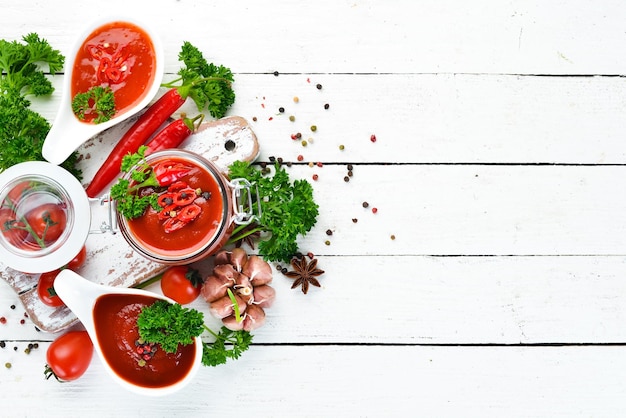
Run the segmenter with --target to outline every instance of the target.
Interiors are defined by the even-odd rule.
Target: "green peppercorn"
[[[310,128],[312,132],[315,132],[317,130],[317,126],[316,125],[312,125]]]

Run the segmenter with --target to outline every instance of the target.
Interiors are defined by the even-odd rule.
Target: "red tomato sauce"
[[[113,90],[115,99],[116,115],[119,115],[143,99],[155,77],[156,59],[154,47],[147,33],[137,26],[127,22],[113,22],[100,27],[90,34],[82,45],[77,54],[72,73],[71,98],[80,93],[85,93],[91,88],[97,86],[109,87]],[[96,115],[92,113],[87,115],[82,121],[91,123]]]
[[[169,386],[176,383],[184,378],[192,368],[195,358],[195,343],[184,346],[180,345],[176,353],[167,353],[159,347],[153,357],[140,366],[141,358],[136,349],[136,341],[140,338],[136,322],[142,308],[153,303],[158,299],[147,296],[119,294],[108,294],[100,297],[96,300],[93,312],[97,338],[102,350],[103,355],[110,366],[121,378],[133,384],[145,387],[155,388]]]
[[[218,235],[225,222],[226,212],[224,197],[219,184],[213,174],[187,160],[168,157],[168,161],[179,162],[192,167],[191,171],[179,180],[188,184],[190,188],[210,193],[210,198],[206,200],[202,199],[195,200],[201,208],[200,214],[193,220],[178,230],[166,232],[164,228],[164,221],[159,218],[159,213],[151,208],[142,216],[128,221],[129,230],[136,240],[141,243],[143,247],[155,253],[168,257],[175,257],[188,255],[199,250]]]

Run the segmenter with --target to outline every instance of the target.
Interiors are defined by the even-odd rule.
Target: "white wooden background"
[[[314,187],[321,209],[318,225],[301,244],[302,250],[315,252],[324,271],[321,289],[312,288],[308,295],[289,289],[290,281],[276,273],[277,303],[268,312],[267,325],[255,333],[255,344],[241,359],[224,366],[202,369],[191,389],[163,399],[143,399],[125,392],[107,377],[97,357],[81,380],[64,384],[43,380],[46,347],[57,335],[38,332],[24,317],[17,297],[8,286],[0,282],[0,314],[9,320],[0,330],[6,348],[0,350],[0,402],[4,416],[135,416],[384,417],[393,416],[596,417],[623,416],[626,410],[626,88],[626,4],[620,0],[530,1],[391,0],[249,1],[123,1],[92,2],[0,0],[0,36],[13,40],[34,31],[65,52],[85,22],[106,10],[138,17],[156,26],[165,45],[168,75],[178,71],[177,53],[184,39],[198,46],[210,60],[233,68],[237,100],[230,113],[248,118],[260,140],[262,162],[273,156],[325,163],[322,168],[296,164],[288,170],[295,177],[320,176]],[[33,103],[35,108],[52,121],[60,91],[50,100]],[[315,141],[305,148],[289,138],[298,130]],[[347,163],[354,164],[354,177],[344,183]],[[27,355],[22,350],[35,341],[40,347]],[[364,200],[379,211],[375,215],[360,205]]]

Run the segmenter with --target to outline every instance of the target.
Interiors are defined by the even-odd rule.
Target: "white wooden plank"
[[[387,344],[480,344],[625,343],[626,333],[623,324],[626,320],[626,284],[623,279],[626,265],[623,257],[509,257],[321,256],[318,265],[326,273],[319,277],[322,288],[311,287],[307,296],[298,289],[291,289],[292,280],[275,272],[273,286],[278,294],[275,304],[266,310],[267,324],[254,332],[255,342],[272,344],[289,343],[322,344],[326,343]],[[7,324],[0,324],[0,340],[37,341],[50,341],[58,335],[37,331],[29,320],[21,324],[24,311],[14,295],[4,283],[0,283],[0,315],[7,318]],[[220,323],[209,315],[208,305],[200,299],[191,306],[204,312],[207,325],[218,330]],[[160,287],[156,284],[149,289],[159,293]],[[12,304],[18,305],[14,311],[9,308]]]
[[[123,390],[111,381],[96,358],[87,372],[80,380],[63,384],[43,379],[45,344],[27,356],[22,353],[12,353],[14,365],[10,370],[0,368],[0,378],[3,388],[0,397],[6,416],[84,416],[86,411],[96,411],[99,417],[116,417],[122,415],[184,417],[224,416],[232,414],[269,417],[318,417],[322,416],[375,417],[398,415],[452,417],[559,417],[590,416],[599,417],[620,416],[626,406],[623,394],[626,386],[622,371],[626,365],[623,347],[385,347],[378,346],[326,347],[254,347],[235,362],[215,368],[201,370],[189,389],[164,398],[140,398]]]
[[[539,0],[502,2],[497,0],[461,2],[449,0],[435,2],[423,1],[328,0],[315,2],[297,1],[215,2],[205,3],[170,2],[159,7],[148,1],[126,2],[122,0],[112,0],[106,5],[111,14],[140,17],[157,29],[166,48],[178,50],[183,40],[188,40],[207,50],[210,57],[230,65],[238,72],[280,72],[351,73],[495,73],[622,74],[626,58],[614,51],[624,50],[626,42],[622,26],[626,13],[619,0],[579,0],[574,3],[562,1],[544,2]],[[69,0],[53,2],[24,1],[17,3],[4,0],[1,5],[3,11],[0,21],[4,38],[16,39],[35,29],[59,49],[67,51],[85,22],[102,13],[97,2],[84,2],[81,8]],[[176,54],[167,54],[167,70],[177,69]]]
[[[236,103],[228,113],[246,118],[258,136],[263,158],[273,155],[295,161],[300,154],[308,161],[339,162],[380,162],[557,163],[622,164],[626,162],[623,134],[626,128],[623,116],[626,112],[626,84],[621,78],[603,77],[540,77],[453,75],[319,75],[303,74],[278,76],[235,74]],[[62,92],[62,77],[58,76],[53,79],[57,89],[52,99],[35,100],[32,107],[53,122]],[[191,100],[182,110],[193,116],[197,111]],[[298,133],[302,134],[302,140],[293,141],[291,136]],[[377,142],[372,144],[369,137],[376,134]],[[304,148],[300,141],[305,139],[308,145]]]

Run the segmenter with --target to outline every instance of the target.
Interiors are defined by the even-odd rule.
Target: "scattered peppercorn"
[[[395,240],[396,238],[396,236],[392,234],[391,237],[390,235],[391,240]]]
[[[12,366],[10,362],[6,362],[5,365],[6,368],[9,369],[12,367]]]
[[[279,107],[279,109],[278,109],[280,113],[284,113],[285,110],[284,107]]]
[[[278,71],[274,71],[273,75],[274,73],[274,76],[278,76],[279,74],[279,72]]]
[[[25,324],[26,321],[23,319],[21,319],[20,322],[20,324],[23,324],[21,325]]]
[[[313,162],[309,162],[308,165],[309,167],[313,167],[314,166]]]
[[[303,155],[302,156],[301,154],[297,156],[297,160],[299,161],[303,161],[304,158]]]
[[[15,306],[14,304],[9,307],[13,310],[16,308],[16,304]]]
[[[312,125],[310,128],[312,132],[315,132],[317,130],[317,126],[316,125]]]
[[[0,324],[6,324],[7,322],[7,321],[6,317],[2,316],[1,318],[0,316]]]
[[[352,170],[348,171],[348,176],[351,177],[353,176],[353,172],[351,171]]]
[[[376,214],[378,210],[375,206],[373,209],[372,207],[372,213]]]
[[[316,181],[317,181],[319,177],[318,174],[314,174],[312,177],[313,180]]]
[[[276,156],[270,156],[269,159],[270,162],[274,162],[276,158],[274,157]]]
[[[308,142],[306,140],[302,140],[301,143],[302,147],[303,145],[304,147],[308,145]]]
[[[357,223],[358,221],[358,219],[357,218],[353,218],[352,221],[353,223]]]
[[[308,252],[307,255],[311,260],[314,258],[314,254],[312,252]]]
[[[327,109],[325,110],[329,109],[330,105],[327,103],[325,104],[324,105],[324,109]]]
[[[339,149],[342,150],[346,149],[345,148],[345,147],[342,143],[340,146],[339,144]]]
[[[322,89],[322,85],[318,83],[316,86],[317,89],[320,90]]]
[[[372,143],[376,142],[377,139],[375,135],[373,133],[370,138],[370,140]]]
[[[255,116],[251,119],[255,122],[257,121],[257,117]]]
[[[351,171],[352,169],[353,171],[353,166],[352,164],[348,164],[347,167],[347,169]]]
[[[295,116],[291,115],[290,114],[289,119],[292,123],[293,122],[295,121]]]
[[[369,207],[369,203],[365,201],[362,203],[363,208],[365,208]]]
[[[327,235],[331,236],[333,233],[331,229],[328,229],[326,232]]]
[[[294,103],[298,103],[299,101],[299,99],[296,95],[293,99]]]
[[[332,243],[328,240],[326,240],[325,242],[325,246],[326,244],[327,246],[331,244]]]
[[[323,163],[322,162],[318,162],[315,164],[319,167],[323,167]]]
[[[6,346],[6,342],[4,341],[0,341],[0,348],[3,348],[3,350]]]
[[[296,138],[300,139],[302,136],[303,135],[299,132],[297,133],[296,134]]]
[[[348,176],[344,176],[344,180],[345,182],[349,182],[350,181],[350,177]]]

